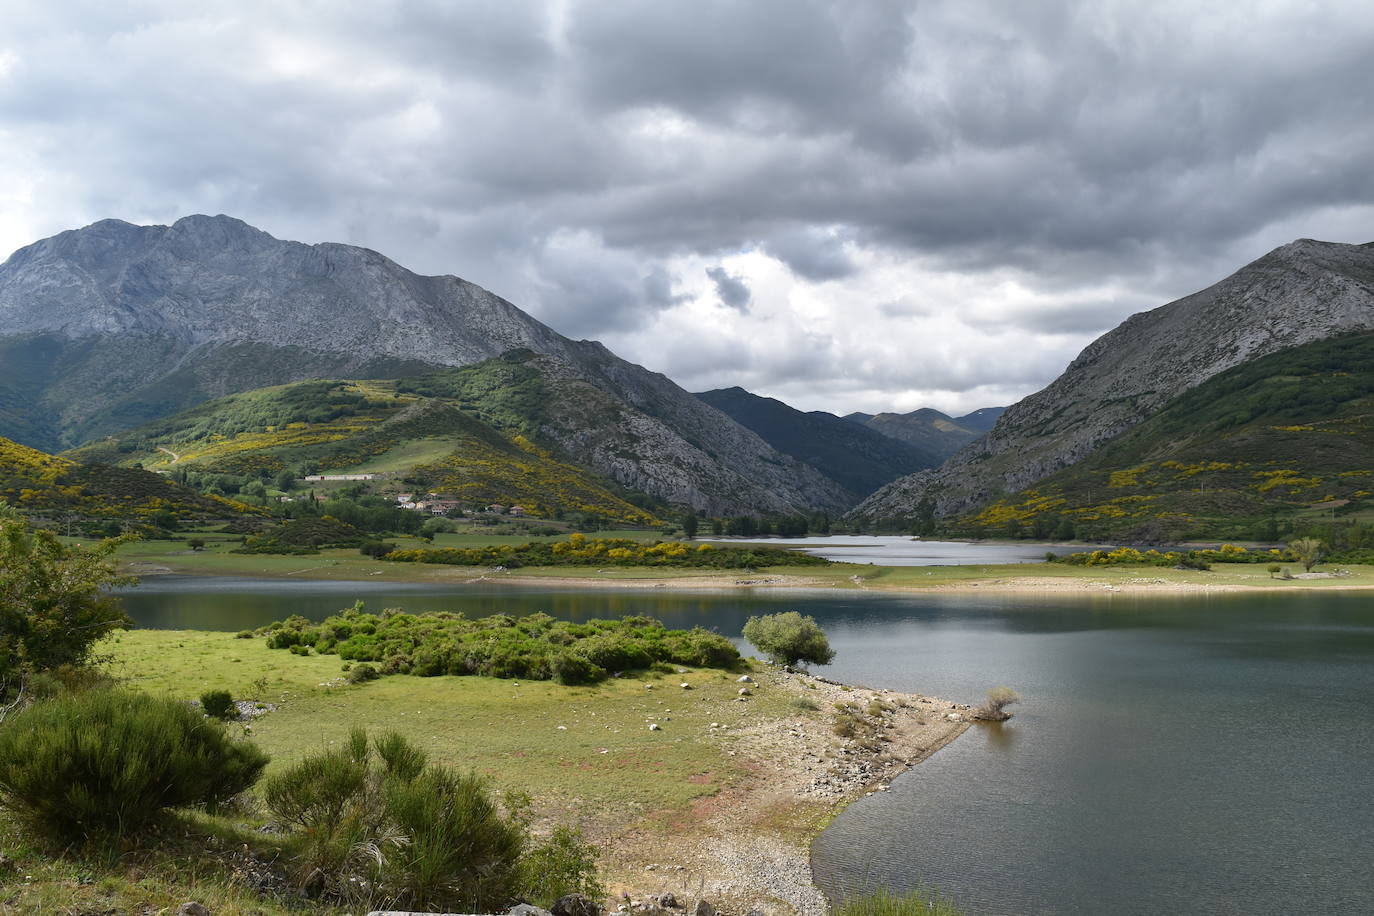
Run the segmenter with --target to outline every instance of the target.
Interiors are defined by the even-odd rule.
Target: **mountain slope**
[[[0,437],[0,500],[30,515],[53,517],[77,517],[134,520],[147,519],[160,512],[168,512],[182,518],[228,518],[260,510],[216,497],[208,496],[178,485],[155,473],[136,468],[81,463],[50,455]]]
[[[808,464],[860,497],[865,496],[896,477],[938,464],[941,459],[932,453],[885,435],[880,432],[821,411],[803,412],[775,399],[760,397],[738,387],[696,393],[696,397],[723,412],[745,427],[756,433],[777,450]]]
[[[903,414],[886,412],[875,415],[859,413],[847,415],[845,419],[862,425],[886,436],[900,440],[933,455],[943,462],[985,431],[964,426],[947,415],[930,408],[922,408]]]
[[[559,458],[517,433],[509,436],[445,401],[396,389],[409,387],[385,380],[360,382],[311,381],[243,393],[208,402],[183,413],[66,453],[71,457],[111,461],[157,469],[242,475],[274,475],[287,469],[299,476],[312,472],[392,474],[413,482],[397,489],[421,486],[475,505],[490,503],[518,504],[540,515],[583,511],[635,525],[655,522],[653,513],[631,503],[609,481]]]
[[[138,226],[110,219],[21,248],[0,267],[0,432],[49,449],[72,446],[181,411],[213,397],[309,378],[396,378],[442,367],[474,364],[513,350],[528,350],[556,363],[561,377],[593,387],[634,419],[624,438],[657,445],[656,465],[676,467],[676,479],[659,487],[654,473],[619,454],[645,454],[599,429],[580,431],[598,457],[593,466],[621,482],[712,512],[783,512],[806,508],[846,509],[853,500],[840,486],[784,455],[659,375],[621,360],[595,342],[568,340],[497,296],[455,277],[421,277],[374,252],[348,245],[284,242],[230,217],[190,216],[170,226]]]
[[[1133,536],[1175,539],[1192,535],[1245,538],[1266,519],[1287,517],[1313,509],[1341,513],[1361,510],[1374,493],[1374,333],[1355,333],[1288,349],[1231,368],[1176,398],[1149,419],[1105,444],[1087,459],[1037,482],[1034,488],[988,506],[964,521],[974,527],[1001,529],[1035,526],[1045,516],[1070,519],[1081,537]]]
[[[1226,370],[1277,351],[1351,331],[1374,328],[1374,244],[1350,245],[1301,240],[1278,248],[1210,288],[1147,312],[1137,314],[1087,347],[1053,384],[1007,409],[988,434],[965,448],[939,468],[898,480],[879,491],[852,512],[858,518],[896,518],[913,516],[925,501],[941,516],[959,515],[1020,490],[1091,455],[1102,444],[1151,416],[1174,398]]]

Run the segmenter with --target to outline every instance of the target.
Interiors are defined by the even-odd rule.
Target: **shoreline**
[[[665,832],[632,829],[611,838],[602,848],[606,858],[619,865],[608,886],[612,896],[640,902],[668,892],[687,902],[704,898],[723,913],[790,911],[798,916],[826,916],[830,904],[816,883],[811,863],[811,843],[849,804],[862,797],[887,790],[889,784],[954,741],[971,727],[970,707],[926,695],[846,685],[801,672],[766,666],[756,671],[756,690],[777,690],[815,703],[822,716],[800,712],[722,736],[732,756],[742,757],[749,776],[698,802]],[[836,703],[864,712],[864,734],[843,738],[834,727],[841,717]]]
[[[829,591],[868,591],[895,594],[1057,594],[1082,593],[1175,594],[1316,591],[1374,591],[1374,572],[1348,582],[1349,576],[1326,573],[1280,581],[1262,573],[1220,572],[1245,581],[1205,581],[1204,577],[1219,573],[1197,572],[1190,579],[1166,578],[1145,567],[1107,567],[1057,575],[1034,575],[1037,564],[1017,564],[1013,573],[999,572],[951,579],[949,571],[960,567],[886,567],[854,566],[855,573],[846,578],[781,572],[687,575],[675,576],[589,573],[578,575],[560,571],[547,575],[457,567],[437,566],[406,570],[417,575],[392,577],[389,569],[365,573],[328,563],[285,572],[277,570],[185,571],[153,562],[123,563],[123,570],[141,578],[180,576],[200,578],[240,578],[312,581],[566,588],[578,589],[710,591],[760,588]],[[915,570],[940,570],[945,578],[928,583],[914,582]],[[884,581],[895,573],[909,581]]]

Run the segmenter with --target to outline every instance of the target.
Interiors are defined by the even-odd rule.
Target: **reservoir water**
[[[573,619],[647,612],[673,626],[705,625],[736,637],[748,615],[792,608],[815,616],[830,635],[837,661],[817,673],[865,685],[938,693],[952,700],[975,703],[989,686],[1010,685],[1026,698],[1003,727],[976,727],[879,794],[857,802],[840,815],[814,845],[817,880],[833,896],[869,886],[936,886],[973,914],[1372,913],[1374,903],[1374,599],[1362,593],[992,596],[769,591],[704,592],[546,589],[158,577],[123,595],[128,610],[142,626],[238,630],[297,613],[319,619],[362,598],[369,608],[448,609],[474,614],[544,612]]]

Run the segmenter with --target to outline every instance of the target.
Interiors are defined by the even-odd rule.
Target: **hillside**
[[[936,457],[936,464],[941,463],[988,430],[1002,412],[1002,408],[986,408],[957,419],[930,408],[923,408],[903,414],[886,412],[874,415],[862,413],[849,414],[844,419],[874,430],[888,437],[900,440]]]
[[[911,518],[924,502],[942,517],[963,515],[1030,486],[1052,474],[1085,459],[1105,443],[1152,416],[1174,399],[1224,371],[1278,351],[1349,332],[1374,328],[1374,244],[1353,245],[1300,240],[1274,250],[1210,288],[1131,318],[1089,345],[1054,383],[1008,408],[988,435],[970,444],[935,471],[920,472],[889,484],[852,511],[853,517],[874,519]]]
[[[558,458],[522,434],[514,414],[504,433],[448,400],[415,394],[416,385],[374,380],[361,382],[310,381],[239,394],[209,402],[178,415],[69,452],[72,457],[136,464],[159,470],[244,475],[374,473],[387,476],[390,489],[440,492],[469,504],[519,504],[540,515],[583,511],[634,525],[654,522],[654,513],[627,501],[628,492],[582,467]],[[453,377],[477,375],[482,373],[453,370]],[[519,390],[511,387],[501,393],[519,399]]]
[[[1231,368],[1175,399],[1149,419],[1102,446],[1088,458],[962,520],[963,527],[1013,535],[1025,529],[1053,530],[1067,518],[1082,538],[1133,536],[1148,540],[1203,536],[1244,538],[1270,530],[1269,519],[1279,521],[1299,516],[1352,514],[1374,506],[1374,333],[1360,332],[1285,350]]]
[[[49,455],[0,437],[0,501],[12,505],[28,515],[52,518],[111,519],[136,522],[148,520],[158,513],[168,513],[182,520],[232,517],[260,511],[222,498],[206,496],[175,483],[158,474],[137,468],[81,463]]]
[[[725,413],[737,422],[756,433],[777,450],[812,466],[859,497],[865,496],[899,476],[936,465],[942,458],[930,452],[823,411],[802,412],[776,399],[760,397],[738,387],[697,393],[696,397]]]
[[[854,501],[839,485],[785,455],[656,373],[621,360],[596,342],[568,340],[494,294],[453,276],[420,277],[374,251],[349,245],[284,242],[231,217],[189,216],[169,226],[138,226],[110,219],[35,243],[14,253],[0,268],[0,434],[49,451],[76,446],[180,412],[207,400],[243,391],[314,378],[396,379],[442,368],[476,364],[515,350],[538,354],[548,377],[583,391],[596,390],[595,400],[625,418],[622,429],[578,428],[572,420],[551,420],[599,472],[623,484],[698,509],[724,514],[848,508]]]

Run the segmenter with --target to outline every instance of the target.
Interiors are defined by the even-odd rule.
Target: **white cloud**
[[[1361,242],[1374,238],[1374,96],[1359,89],[1374,80],[1374,6],[1244,2],[1217,12],[1190,4],[876,2],[857,6],[832,0],[707,0],[694,4],[608,4],[571,0],[429,0],[330,7],[279,0],[105,3],[86,0],[23,0],[8,4],[0,65],[0,247],[9,249],[104,217],[166,222],[191,212],[228,212],[281,237],[366,244],[423,273],[456,273],[503,295],[571,336],[598,336],[623,355],[696,388],[738,384],[807,408],[873,411],[929,405],[956,412],[1015,399],[1048,382],[1086,342],[1130,313],[1196,290],[1294,236]]]

